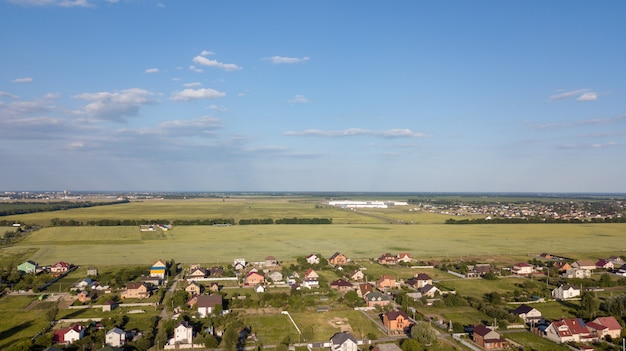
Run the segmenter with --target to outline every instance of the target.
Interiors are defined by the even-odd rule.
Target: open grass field
[[[503,333],[502,337],[512,340],[512,341],[523,345],[529,349],[533,350],[552,351],[557,351],[570,350],[570,348],[565,345],[560,345],[553,342],[549,340],[528,332],[510,332],[508,333]]]
[[[43,330],[48,326],[48,322],[42,316],[45,310],[38,309],[29,307],[33,301],[37,301],[37,296],[5,296],[0,299],[0,328],[0,350],[4,350],[17,340],[21,340],[32,337]]]
[[[626,246],[626,224],[572,224],[468,225],[374,225],[339,225],[328,225],[259,225],[222,227],[206,226],[178,226],[167,232],[140,232],[137,227],[56,227],[46,228],[33,232],[14,246],[3,248],[0,254],[9,256],[31,254],[27,257],[43,264],[52,264],[61,260],[80,265],[150,264],[157,258],[167,259],[172,258],[181,263],[228,263],[237,257],[243,257],[250,261],[262,260],[269,254],[286,261],[315,252],[328,257],[338,250],[353,259],[374,258],[385,252],[408,252],[419,261],[437,258],[469,256],[499,256],[527,259],[528,255],[548,252],[580,258],[597,257],[599,252],[619,254]]]

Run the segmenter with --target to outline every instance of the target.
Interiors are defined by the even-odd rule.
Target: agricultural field
[[[269,255],[275,256],[281,261],[290,261],[296,257],[316,252],[328,257],[338,250],[352,259],[375,258],[386,252],[408,252],[417,260],[441,259],[447,257],[477,256],[488,257],[500,256],[515,260],[527,260],[529,255],[535,255],[547,251],[579,258],[593,257],[598,258],[598,253],[611,252],[626,246],[626,224],[558,224],[458,225],[433,224],[429,225],[345,225],[333,224],[329,225],[256,225],[219,227],[215,226],[178,226],[168,231],[140,232],[138,227],[48,227],[31,233],[17,244],[2,249],[1,254],[9,256],[33,253],[27,257],[43,264],[51,264],[63,260],[79,265],[122,264],[149,264],[158,258],[168,259],[173,258],[180,263],[202,263],[211,264],[232,262],[232,258],[243,257],[250,261],[262,260]]]
[[[20,215],[7,216],[2,219],[42,225],[49,225],[52,218],[57,218],[63,220],[75,220],[83,222],[107,219],[126,220],[186,220],[225,218],[233,218],[237,223],[240,219],[263,218],[271,218],[275,220],[281,218],[332,218],[334,223],[389,223],[386,219],[363,215],[356,212],[323,205],[321,200],[301,200],[291,198],[241,198],[213,199],[171,200],[157,200],[135,201],[129,203],[73,209],[64,211],[42,212]]]

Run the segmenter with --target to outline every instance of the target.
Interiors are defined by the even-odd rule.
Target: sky
[[[0,190],[139,191],[328,191],[423,192],[626,192],[626,1],[420,1],[318,0],[314,1],[88,0],[0,0]]]

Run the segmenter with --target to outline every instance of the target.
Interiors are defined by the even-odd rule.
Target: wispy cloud
[[[189,68],[189,70],[199,73],[203,72],[203,70],[199,68],[194,65],[190,65]]]
[[[549,101],[555,101],[562,100],[574,97],[575,96],[579,96],[575,99],[578,101],[583,102],[596,100],[598,97],[597,93],[592,91],[587,88],[582,89],[578,89],[569,91],[559,91],[549,97]]]
[[[267,57],[263,59],[271,62],[274,64],[289,64],[305,62],[309,60],[311,58],[307,57],[291,57],[277,56],[273,56],[271,57]]]
[[[607,142],[609,143],[605,143],[583,144],[567,144],[561,145],[557,148],[564,149],[573,149],[577,150],[582,149],[599,149],[613,147],[620,146],[622,145],[615,142]]]
[[[220,112],[227,112],[228,110],[227,108],[213,104],[208,106],[209,109]]]
[[[216,55],[213,52],[205,50],[204,50],[200,53],[201,56]]]
[[[289,102],[294,104],[297,103],[304,104],[302,103],[307,103],[310,101],[303,95],[296,95],[290,99]]]
[[[187,101],[200,99],[204,99],[219,98],[227,95],[223,92],[208,88],[203,88],[201,89],[185,89],[181,91],[172,94],[171,99],[177,101]]]
[[[70,7],[94,7],[94,5],[86,0],[6,0],[11,3],[27,7],[47,6]]]
[[[183,86],[189,88],[198,87],[202,85],[200,82],[193,82],[189,83],[183,84]]]
[[[18,78],[11,81],[14,83],[29,83],[33,81],[33,78],[29,77],[26,77],[22,78]]]
[[[74,96],[74,98],[90,102],[80,112],[98,118],[122,122],[128,117],[132,117],[137,115],[141,105],[153,103],[151,99],[153,93],[149,91],[137,88],[130,89],[114,92],[85,93]]]
[[[611,118],[599,118],[583,120],[576,122],[577,125],[602,125],[618,123],[624,121],[626,121],[626,114],[624,115],[623,115]]]
[[[145,72],[146,73],[148,74],[157,73],[159,72],[159,69],[157,68],[148,68],[150,69],[146,69]]]
[[[233,71],[242,69],[238,65],[229,63],[223,63],[216,60],[212,60],[205,57],[206,56],[199,55],[193,58],[193,62],[199,65],[210,67],[219,68],[228,71]]]
[[[8,97],[14,99],[20,98],[18,96],[7,92],[1,91],[0,92],[0,97]]]
[[[327,137],[338,137],[361,136],[373,136],[387,138],[421,138],[428,137],[428,135],[420,132],[416,132],[409,129],[372,130],[356,128],[349,128],[351,129],[339,130],[327,130],[311,129],[300,131],[288,131],[282,134],[289,136],[304,136]]]

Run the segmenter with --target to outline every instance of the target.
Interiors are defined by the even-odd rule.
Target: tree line
[[[155,224],[181,226],[204,225],[236,225],[235,219],[229,218],[199,219],[184,220],[178,219],[172,221],[165,219],[126,219],[122,220],[116,219],[106,219],[83,221],[72,219],[66,219],[54,218],[50,220],[50,226],[129,226],[150,225]],[[300,218],[294,217],[292,218],[284,218],[275,220],[271,218],[240,219],[237,223],[241,225],[280,224],[332,224],[332,218]],[[14,222],[11,220],[9,226]]]
[[[38,202],[21,202],[5,203],[0,206],[0,216],[4,216],[24,214],[39,212],[47,212],[71,209],[76,208],[82,208],[128,203],[130,200],[119,200],[121,201],[105,202],[92,202],[88,201],[84,202],[72,202],[68,201],[44,203]]]

